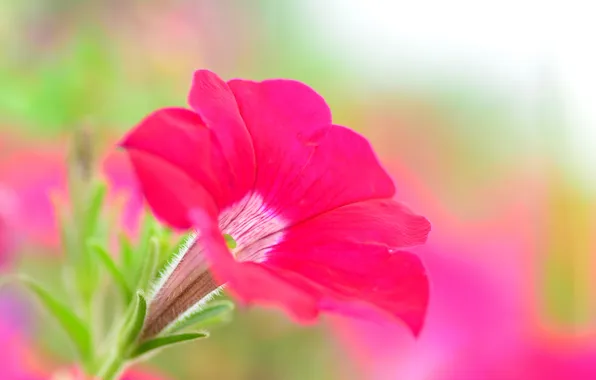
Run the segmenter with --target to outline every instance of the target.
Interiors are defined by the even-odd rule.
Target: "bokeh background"
[[[596,73],[596,49],[590,38],[596,33],[588,6],[581,2],[500,1],[496,2],[451,1],[315,0],[290,1],[194,0],[149,1],[141,0],[0,0],[0,264],[3,272],[26,271],[51,284],[56,283],[62,252],[50,199],[52,193],[64,191],[67,144],[74,129],[84,127],[91,131],[99,163],[98,172],[111,180],[113,194],[133,188],[117,160],[100,164],[111,153],[111,145],[150,111],[163,106],[184,104],[193,69],[209,68],[224,78],[293,78],[309,84],[328,100],[337,123],[349,126],[369,138],[388,170],[396,179],[400,197],[433,222],[431,248],[445,259],[470,260],[496,271],[515,270],[515,281],[497,280],[506,299],[522,296],[523,317],[495,308],[498,325],[514,317],[533,338],[548,341],[548,349],[562,347],[560,340],[591,344],[596,325],[595,271],[596,237]],[[329,318],[311,327],[296,326],[275,310],[239,310],[234,322],[215,331],[210,340],[165,352],[147,366],[170,379],[272,380],[277,379],[374,379],[369,371],[375,356],[353,353],[367,345],[353,338],[367,335],[366,331]],[[2,290],[1,331],[12,344],[0,346],[0,365],[30,367],[42,371],[68,365],[73,356],[58,328],[16,289]],[[490,304],[495,300],[482,293],[467,299],[470,305]],[[389,367],[405,365],[388,359],[376,372],[390,374]],[[427,366],[423,359],[414,359],[414,366]],[[463,288],[475,288],[475,278]],[[394,344],[386,340],[371,346]]]

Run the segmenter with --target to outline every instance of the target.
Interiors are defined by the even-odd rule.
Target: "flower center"
[[[264,201],[263,197],[255,192],[246,196],[234,205],[228,208],[221,213],[219,221],[219,226],[232,253],[238,261],[248,261],[261,262],[265,260],[271,248],[282,240],[285,229],[289,223],[272,211]]]
[[[237,243],[234,238],[231,235],[227,234],[223,234],[224,238],[229,249],[232,250],[236,248],[237,247]]]

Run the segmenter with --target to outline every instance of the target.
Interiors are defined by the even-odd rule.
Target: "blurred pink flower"
[[[28,150],[13,151],[2,157],[0,164],[0,183],[15,195],[12,201],[12,206],[18,209],[17,215],[13,219],[15,229],[19,234],[19,241],[32,241],[45,246],[56,247],[60,242],[54,217],[54,213],[50,199],[50,191],[59,190],[64,190],[66,181],[65,157],[61,150],[49,147],[42,147]]]
[[[173,227],[183,229],[198,228],[198,235],[185,255],[156,297],[160,309],[151,310],[148,316],[167,324],[171,304],[179,298],[167,293],[173,291],[197,295],[192,304],[223,283],[244,303],[257,302],[279,306],[300,322],[312,322],[322,311],[362,315],[362,304],[374,307],[403,322],[416,334],[421,329],[427,304],[428,280],[419,259],[404,248],[424,243],[430,229],[428,221],[392,199],[395,192],[394,184],[379,163],[368,141],[350,129],[332,124],[331,111],[322,97],[303,83],[280,79],[257,82],[236,79],[226,82],[210,71],[200,70],[195,73],[188,100],[191,108],[165,108],[153,112],[125,137],[121,145],[127,150],[148,202],[157,216]],[[213,271],[216,281],[196,291],[189,290],[203,279],[207,269]],[[231,235],[237,244],[232,250],[228,249],[223,234]]]
[[[339,321],[341,330],[352,352],[362,365],[363,378],[370,380],[537,380],[547,379],[558,380],[570,379],[587,380],[596,378],[596,340],[586,342],[568,337],[564,343],[548,339],[548,333],[531,327],[530,319],[518,302],[521,289],[507,276],[495,275],[493,266],[468,259],[460,260],[427,252],[423,257],[433,283],[432,294],[426,326],[418,340],[411,339],[402,326],[388,323],[375,325],[361,321]]]
[[[132,167],[129,161],[123,152],[111,152],[103,161],[102,171],[108,183],[108,200],[113,200],[120,196],[125,197],[120,222],[126,232],[131,235],[134,235],[138,228],[141,214],[144,207],[144,199]]]
[[[3,290],[0,295],[0,379],[5,380],[45,380],[40,364],[36,360],[35,353],[30,349],[29,342],[30,338],[28,335],[30,328],[27,318],[28,313],[25,309],[23,304],[16,295]]]
[[[166,378],[157,374],[153,372],[149,372],[145,370],[141,370],[134,368],[126,371],[120,378],[120,380],[165,380]],[[101,380],[99,379],[93,379],[88,377],[84,375],[84,373],[77,368],[73,367],[64,371],[58,371],[63,375],[60,379],[64,378],[70,380]],[[50,378],[49,380],[54,380]]]
[[[4,380],[45,380],[43,374],[32,368],[30,362],[32,360],[30,351],[20,335],[9,327],[4,326],[0,323],[0,339],[2,339],[2,347],[0,350],[0,378]]]
[[[132,369],[124,373],[121,380],[162,380],[165,378],[153,373],[140,370]]]
[[[537,315],[533,285],[534,277],[530,269],[535,249],[539,211],[535,206],[539,203],[540,191],[525,192],[520,196],[502,201],[509,205],[501,208],[497,216],[472,225],[448,214],[426,191],[407,196],[414,204],[424,201],[427,205],[425,213],[433,218],[436,232],[419,252],[428,270],[432,286],[428,315],[425,327],[417,340],[408,335],[403,327],[389,322],[374,324],[363,321],[338,320],[336,325],[350,352],[358,359],[364,378],[370,380],[530,380],[596,379],[596,340],[582,340],[569,335],[548,333]],[[536,184],[518,181],[514,187],[537,190]],[[403,180],[404,172],[398,174]],[[526,199],[523,194],[531,194]]]
[[[0,186],[0,269],[4,267],[9,262],[14,251],[15,241],[14,220],[16,216],[16,205],[14,199],[15,197],[13,193],[7,188]]]
[[[65,198],[67,191],[66,147],[62,143],[54,141],[54,145],[46,145],[16,149],[0,157],[0,191],[0,217],[0,226],[4,214],[11,210],[12,231],[17,234],[12,240],[18,239],[18,242],[53,249],[58,249],[60,242],[57,222],[51,198],[52,193]],[[129,162],[122,154],[114,153],[107,156],[103,161],[103,174],[108,182],[108,200],[113,200],[120,196],[127,197],[122,214],[122,224],[129,233],[136,231],[140,214],[143,206],[143,200]],[[10,201],[5,200],[12,193]]]

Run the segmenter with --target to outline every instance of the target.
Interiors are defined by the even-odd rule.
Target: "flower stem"
[[[100,368],[98,375],[97,375],[99,379],[104,380],[118,380],[125,369],[126,361],[123,354],[118,350],[109,355],[107,359]]]

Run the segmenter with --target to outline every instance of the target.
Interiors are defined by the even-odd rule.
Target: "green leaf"
[[[134,255],[134,251],[129,237],[124,233],[119,234],[120,255],[122,259],[122,265],[124,269],[124,273],[130,273],[131,269],[133,266]]]
[[[166,328],[167,333],[176,333],[189,327],[199,325],[202,327],[219,323],[229,320],[231,312],[234,310],[234,304],[229,301],[216,301],[218,302],[213,302],[207,305],[202,309],[198,309],[190,314],[176,321]]]
[[[137,248],[137,255],[144,255],[149,248],[150,244],[150,239],[159,233],[159,227],[158,223],[150,212],[144,213],[140,229],[139,238],[139,244]]]
[[[95,254],[104,266],[119,289],[122,296],[126,304],[128,304],[132,301],[133,294],[124,276],[116,264],[111,256],[103,246],[99,243],[91,240],[88,244],[89,249]]]
[[[142,330],[147,312],[147,302],[142,292],[137,292],[137,299],[134,308],[127,318],[121,335],[119,345],[123,350],[131,345],[138,337]]]
[[[22,284],[26,286],[33,294],[35,294],[40,302],[44,307],[60,324],[76,347],[78,353],[84,362],[92,357],[92,340],[90,332],[88,328],[82,320],[72,311],[65,305],[59,301],[48,291],[44,287],[28,277],[20,276],[18,278]]]
[[[156,237],[159,241],[159,255],[156,262],[160,263],[169,256],[172,248],[172,239],[173,231],[165,226],[159,223],[151,213],[147,212],[143,219],[138,247],[136,252],[137,256],[143,257],[150,247],[150,239]]]
[[[100,217],[103,204],[106,196],[107,188],[105,184],[100,182],[96,184],[92,190],[92,192],[88,202],[88,205],[86,210],[84,224],[83,226],[84,236],[88,237],[93,236],[97,229],[98,224]]]
[[[151,352],[160,349],[180,343],[194,341],[194,340],[207,338],[209,334],[205,332],[198,332],[194,333],[188,333],[172,335],[158,337],[144,342],[139,345],[129,356],[130,359],[134,359]]]

